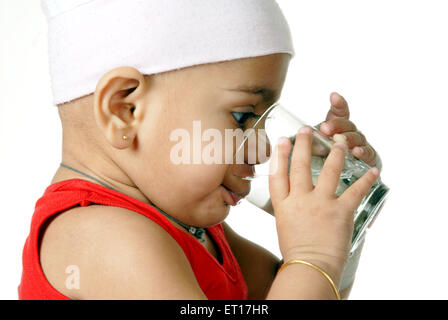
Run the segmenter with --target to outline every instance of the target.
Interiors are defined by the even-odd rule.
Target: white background
[[[447,299],[448,280],[446,274],[448,263],[446,245],[448,241],[447,188],[446,149],[448,73],[448,9],[446,1],[377,0],[373,1],[306,1],[278,0],[291,27],[297,55],[291,63],[281,101],[288,102],[291,110],[309,123],[316,124],[324,120],[329,106],[329,94],[334,90],[345,96],[351,107],[351,118],[379,152],[383,161],[382,179],[391,189],[390,197],[367,237],[351,299]],[[1,7],[0,32],[1,55],[0,82],[0,167],[1,173],[0,200],[0,299],[16,299],[21,273],[21,255],[35,203],[48,185],[61,159],[61,129],[56,107],[52,106],[47,57],[46,22],[37,0],[0,0]],[[244,202],[231,211],[228,221],[235,230],[279,256],[274,219],[249,203]]]

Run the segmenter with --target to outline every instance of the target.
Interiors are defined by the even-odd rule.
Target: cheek
[[[167,142],[165,143],[155,141],[147,150],[144,157],[147,161],[152,180],[165,192],[169,192],[179,200],[187,198],[191,200],[198,201],[214,193],[219,186],[223,181],[229,165],[223,164],[206,164],[201,161],[197,164],[193,164],[192,145],[190,151],[189,163],[178,163],[179,159],[178,155],[183,153],[172,152],[174,147],[180,142],[169,141],[169,135],[159,140]]]
[[[216,192],[221,183],[223,182],[227,169],[227,165],[218,165],[214,164],[210,165],[202,164],[180,165],[175,165],[170,163],[166,173],[173,179],[173,184],[169,184],[173,187],[177,189],[176,192],[179,192],[179,196],[182,197],[186,195],[193,200],[200,200]]]
[[[145,133],[143,145],[146,163],[150,165],[151,178],[160,186],[160,193],[168,192],[178,200],[187,198],[193,201],[199,201],[210,196],[214,197],[221,194],[219,187],[223,180],[229,165],[223,164],[203,164],[201,154],[213,140],[203,141],[203,134],[206,129],[217,129],[221,135],[221,153],[225,154],[226,145],[223,124],[220,118],[214,118],[206,112],[202,112],[202,118],[196,113],[182,114],[181,110],[177,112],[173,111],[168,114],[158,113],[157,117],[153,117],[146,125],[148,129]],[[195,153],[199,148],[199,164],[193,163]],[[190,164],[181,163],[175,164],[184,156]],[[194,125],[192,121],[200,121]]]

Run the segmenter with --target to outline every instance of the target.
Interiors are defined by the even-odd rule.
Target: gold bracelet
[[[297,263],[302,264],[309,266],[318,271],[328,280],[331,285],[334,292],[337,298],[337,300],[341,300],[338,290],[330,276],[323,270],[319,267],[318,266],[306,261],[300,260],[292,260],[283,264],[278,270],[276,274],[276,277],[280,271],[287,266],[291,264]]]

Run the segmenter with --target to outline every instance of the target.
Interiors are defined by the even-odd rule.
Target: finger
[[[368,143],[366,146],[359,146],[355,147],[352,151],[352,154],[359,159],[363,161],[370,166],[375,166],[376,164],[377,157],[376,152]]]
[[[291,160],[290,173],[290,188],[291,192],[298,193],[300,194],[306,192],[312,191],[314,187],[312,182],[311,167],[311,158],[312,136],[312,132],[311,128],[307,127],[302,127],[297,134]]]
[[[347,119],[341,118],[335,118],[325,122],[320,125],[320,131],[326,135],[331,136],[337,133],[352,132],[356,132],[357,130],[356,126],[354,123]]]
[[[367,142],[365,136],[359,132],[343,132],[345,133],[341,133],[340,135],[345,137],[349,149],[352,149],[356,147],[363,147],[367,145]],[[335,134],[333,138],[334,138],[339,134]]]
[[[329,155],[326,159],[320,174],[319,174],[315,190],[326,195],[335,196],[337,186],[338,186],[341,173],[344,166],[344,158],[348,149],[346,144],[342,143],[337,143],[333,145],[333,146]]]
[[[350,115],[350,113],[347,101],[342,96],[335,92],[334,92],[330,95],[330,99],[331,105],[329,112],[327,114],[326,120],[331,120],[335,118],[340,117],[347,119],[349,119]]]
[[[278,201],[284,200],[288,196],[289,190],[288,165],[288,157],[290,152],[291,144],[288,138],[282,136],[279,141],[274,150],[270,164],[269,185],[269,190],[271,197],[271,201],[274,206]]]
[[[357,209],[361,202],[364,197],[366,196],[370,189],[377,179],[379,175],[379,170],[376,168],[372,168],[369,170],[343,193],[337,200],[351,212]]]

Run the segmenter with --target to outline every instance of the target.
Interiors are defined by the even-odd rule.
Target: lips
[[[250,177],[254,175],[254,166],[247,164],[239,164],[232,167],[232,173],[226,177],[227,185],[221,184],[223,188],[223,196],[228,204],[234,206],[242,199],[248,195],[250,191],[250,182],[244,179],[246,177]]]
[[[245,192],[239,193],[234,192],[223,184],[220,185],[226,190],[228,195],[229,195],[229,201],[227,201],[229,205],[235,206],[235,205],[249,193]],[[230,200],[231,198],[231,202]]]

